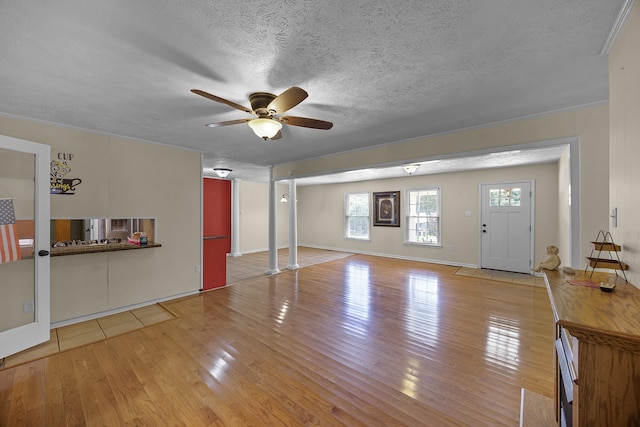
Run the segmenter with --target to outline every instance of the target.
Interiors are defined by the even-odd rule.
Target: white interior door
[[[48,340],[50,336],[50,290],[49,286],[50,272],[49,250],[50,242],[50,207],[49,192],[50,146],[0,135],[0,359]]]
[[[501,270],[524,273],[531,273],[532,219],[532,183],[528,181],[524,181],[481,185],[481,268]]]

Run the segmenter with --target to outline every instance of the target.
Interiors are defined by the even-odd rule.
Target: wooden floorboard
[[[544,288],[455,275],[456,267],[355,255],[271,276],[256,277],[234,285],[165,303],[179,318],[0,371],[0,426],[23,425],[84,425],[289,426],[297,425],[400,426],[518,426],[522,388],[550,398],[553,394],[553,329],[551,308]]]

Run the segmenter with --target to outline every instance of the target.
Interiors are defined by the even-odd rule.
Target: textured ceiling
[[[264,177],[265,166],[414,138],[608,100],[607,57],[600,54],[625,0],[437,0],[433,1],[327,0],[320,1],[278,0],[244,1],[233,0],[176,2],[165,0],[67,0],[45,2],[7,0],[0,3],[0,114],[20,117],[204,151],[205,165],[231,167],[240,178]],[[245,124],[209,129],[206,123],[243,118],[248,114],[190,93],[194,87],[247,106],[249,93],[263,91],[279,94],[294,84],[307,90],[309,97],[288,113],[334,122],[334,128],[328,131],[285,126],[282,140],[262,142]]]

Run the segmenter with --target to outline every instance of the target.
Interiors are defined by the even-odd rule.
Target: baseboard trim
[[[317,249],[329,250],[343,252],[353,253],[388,258],[419,262],[453,266],[459,267],[478,268],[478,264],[470,264],[444,260],[426,258],[402,256],[394,254],[366,251],[360,251],[349,249],[316,245],[300,244],[299,246],[307,247]]]

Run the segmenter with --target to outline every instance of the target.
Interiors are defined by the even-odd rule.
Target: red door
[[[203,290],[226,286],[226,255],[230,252],[231,232],[231,181],[209,178],[204,178],[203,185],[203,264],[202,268],[203,278]]]

